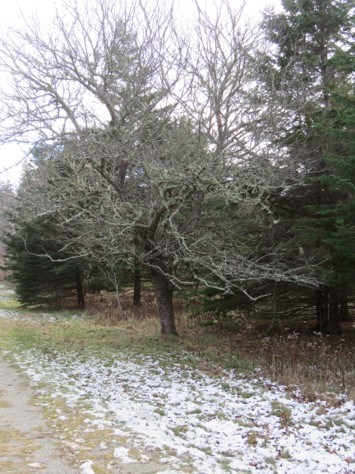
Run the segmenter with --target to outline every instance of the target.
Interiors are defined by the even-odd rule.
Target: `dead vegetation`
[[[136,306],[133,305],[133,289],[127,289],[118,294],[105,291],[99,292],[101,293],[89,295],[87,299],[87,303],[86,307],[89,314],[95,316],[98,322],[102,324],[114,325],[121,321],[149,319],[156,319],[157,309],[154,295],[152,291],[145,291],[142,295],[141,304]]]

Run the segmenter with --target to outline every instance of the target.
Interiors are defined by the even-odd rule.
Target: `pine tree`
[[[353,170],[352,117],[350,112],[353,101],[352,81],[355,61],[352,41],[354,20],[353,2],[349,0],[283,0],[285,12],[279,15],[267,14],[264,23],[270,39],[277,47],[271,70],[273,79],[272,84],[284,107],[284,115],[276,140],[278,144],[287,147],[290,159],[296,162],[307,176],[302,188],[296,189],[285,198],[292,221],[297,221],[297,236],[301,245],[307,248],[308,252],[316,254],[325,262],[319,269],[324,285],[316,290],[316,301],[318,329],[339,334],[340,296],[344,287],[353,280],[346,267],[352,262],[352,252],[343,252],[349,245],[353,232],[349,218],[353,204],[353,195],[349,188],[351,184],[344,174]]]
[[[5,247],[1,240],[1,237],[10,231],[10,225],[8,217],[8,211],[15,199],[15,193],[12,187],[9,183],[4,183],[0,181],[0,279],[4,278],[5,274],[3,274],[4,257],[5,253]]]
[[[67,259],[68,254],[61,251],[61,244],[52,222],[43,218],[30,222],[17,223],[17,232],[7,234],[4,239],[6,247],[6,268],[11,271],[11,278],[15,283],[16,292],[20,302],[25,305],[46,304],[59,301],[70,296],[75,292],[77,297],[78,307],[83,309],[85,305],[85,295],[83,281],[83,272],[87,263],[82,259]]]
[[[325,141],[329,142],[328,150],[324,157],[327,171],[313,180],[326,189],[331,197],[328,203],[324,202],[311,207],[314,217],[310,221],[316,240],[326,248],[329,256],[325,280],[330,292],[328,332],[339,332],[338,322],[345,305],[344,297],[348,288],[355,284],[355,133],[355,93],[344,95],[331,95],[332,106],[321,113],[315,121]]]

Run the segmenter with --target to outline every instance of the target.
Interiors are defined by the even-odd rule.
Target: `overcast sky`
[[[2,30],[8,26],[19,24],[21,20],[21,12],[26,15],[32,16],[38,14],[38,17],[43,21],[50,16],[50,12],[53,11],[55,3],[60,6],[61,0],[53,2],[49,0],[0,0],[1,11],[0,22],[0,27]],[[10,181],[16,184],[19,180],[21,173],[22,164],[26,149],[14,144],[8,144],[10,145],[0,146],[0,181]],[[247,0],[247,15],[255,20],[263,10],[268,6],[273,6],[277,9],[280,9],[281,0]],[[179,5],[185,15],[193,5],[193,0],[178,0]],[[209,4],[212,0],[200,0],[202,5]],[[236,6],[239,0],[234,0]],[[214,0],[217,4],[219,0]]]

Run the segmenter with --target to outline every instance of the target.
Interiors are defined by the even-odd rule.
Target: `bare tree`
[[[173,306],[173,288],[198,281],[231,292],[238,287],[246,291],[245,283],[249,281],[282,280],[313,284],[314,280],[301,261],[292,267],[287,265],[287,250],[269,243],[262,234],[272,220],[268,195],[284,186],[284,176],[269,155],[260,131],[266,112],[258,101],[258,89],[253,50],[256,32],[240,25],[242,13],[233,11],[226,1],[214,19],[198,8],[196,32],[187,43],[177,36],[171,9],[164,15],[157,7],[150,11],[140,2],[128,8],[110,0],[99,0],[80,9],[76,3],[67,5],[64,16],[58,13],[49,34],[36,23],[27,24],[25,29],[12,32],[0,42],[0,64],[12,82],[5,84],[1,92],[2,140],[10,140],[19,137],[26,141],[49,143],[49,156],[28,178],[25,208],[28,216],[48,213],[55,215],[73,255],[93,255],[100,260],[131,258],[149,268],[156,295],[163,334],[176,334]]]

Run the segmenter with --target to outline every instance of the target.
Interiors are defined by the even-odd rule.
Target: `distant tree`
[[[76,291],[78,307],[82,310],[85,306],[84,273],[87,269],[87,262],[80,258],[68,259],[66,253],[61,250],[60,239],[53,224],[47,218],[39,218],[29,223],[25,222],[20,224],[13,222],[15,230],[3,237],[6,248],[6,268],[11,271],[11,279],[15,284],[16,292],[20,302],[25,305],[56,303],[62,299],[72,296]]]
[[[11,184],[0,181],[0,274],[2,278],[4,269],[3,267],[4,263],[5,245],[1,240],[1,236],[2,236],[6,233],[10,232],[11,226],[8,213],[14,202],[15,198],[15,193],[11,185]]]

